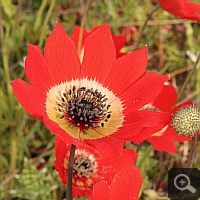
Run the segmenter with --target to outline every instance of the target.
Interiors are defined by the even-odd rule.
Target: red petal
[[[185,19],[193,20],[198,21],[200,21],[200,13],[199,15],[200,9],[200,4],[198,4],[188,0],[167,0],[169,1],[163,0],[159,0],[159,2],[161,6],[164,10],[166,10],[170,13],[178,17]]]
[[[107,182],[103,180],[104,181],[101,181],[94,185],[93,190],[93,197],[92,197],[87,200],[110,200],[110,191],[109,186]]]
[[[170,152],[168,153],[174,154],[176,151],[176,146],[174,142],[168,138],[164,136],[153,136],[149,138],[148,141],[153,145],[156,150],[161,151]]]
[[[124,144],[124,140],[119,140],[112,137],[105,137],[100,139],[94,140],[84,140],[85,143],[91,146],[92,146],[97,149],[102,153],[107,156],[115,156],[120,154],[122,150]]]
[[[116,58],[118,58],[122,56],[127,55],[127,53],[121,53],[120,50],[125,46],[126,42],[126,36],[122,35],[116,35],[112,36],[114,44],[115,44],[116,52]]]
[[[167,11],[176,16],[181,17],[182,17],[181,11],[183,7],[183,1],[181,0],[167,0],[169,1],[163,0],[158,0],[162,8]]]
[[[157,118],[154,111],[144,110],[140,110],[138,111],[132,112],[126,115],[125,116],[124,121],[122,125],[118,130],[117,132],[112,135],[113,137],[127,140],[138,134],[141,130],[142,128],[147,127],[157,126],[158,125]]]
[[[192,140],[192,137],[179,136],[174,130],[171,126],[170,124],[167,129],[163,134],[163,136],[167,137],[172,140],[174,141],[181,142],[188,141]]]
[[[182,13],[185,19],[186,18],[192,20],[199,21],[200,23],[200,5],[199,3],[195,3],[191,1],[185,0],[186,1],[183,7]]]
[[[56,134],[60,136],[61,139],[67,143],[73,144],[77,147],[79,147],[82,141],[81,141],[70,136],[64,129],[60,128],[58,124],[53,121],[49,119],[47,115],[44,115],[43,117],[43,121],[47,129],[51,130],[52,134]]]
[[[189,105],[194,106],[196,106],[193,102],[189,101],[185,101],[187,102],[182,103],[170,110],[171,115],[172,114],[179,110],[181,108],[185,106],[191,106]]]
[[[90,200],[126,200],[130,199],[131,200],[135,200],[139,198],[139,195],[140,189],[142,185],[143,179],[141,175],[140,170],[133,166],[130,166],[123,168],[123,170],[119,172],[115,175],[109,190],[109,184],[105,181],[101,181],[98,183],[94,185],[93,196],[94,197],[87,199]]]
[[[137,154],[134,150],[124,149],[122,150],[122,154],[118,156],[108,157],[104,158],[102,161],[102,165],[106,166],[110,166],[109,167],[106,171],[105,169],[104,177],[105,177],[104,179],[108,181],[109,184],[111,184],[111,182],[115,174],[125,167],[128,166],[132,166],[134,165],[137,158]]]
[[[169,113],[165,113],[153,111],[150,112],[154,112],[154,115],[156,119],[154,120],[158,123],[157,124],[156,126],[154,126],[152,121],[152,126],[148,127],[144,127],[139,133],[131,138],[126,139],[129,140],[133,142],[134,144],[138,144],[144,141],[150,137],[151,137],[152,134],[157,133],[157,132],[162,130],[169,122],[171,119],[171,115]]]
[[[116,174],[111,185],[110,190],[111,197],[110,200],[126,200],[130,199],[131,200],[138,199],[141,186],[142,186],[143,179],[139,169],[133,166],[128,166],[121,171]]]
[[[109,26],[105,24],[103,25],[102,25],[95,31],[90,36],[89,35],[85,41],[84,58],[83,56],[82,73],[83,77],[87,77],[89,79],[94,79],[96,78],[100,83],[104,79],[107,72],[110,67],[116,58],[116,52],[114,44],[111,35],[110,30],[110,26]]]
[[[40,120],[42,120],[43,111],[41,108],[41,104],[40,97],[37,93],[35,89],[30,85],[21,79],[16,79],[16,80],[10,83],[13,88],[14,93],[16,97],[20,103],[29,114],[36,118]]]
[[[70,37],[73,41],[78,51],[79,36],[81,27],[80,26],[76,26],[73,30],[73,35]],[[88,33],[86,29],[83,28],[82,38],[81,43],[81,50],[85,45],[85,39],[91,34],[89,33]]]
[[[107,87],[108,87],[118,96],[129,88],[140,78],[146,74],[146,69],[148,61],[147,58],[147,48],[145,45],[143,48],[130,54],[124,56],[116,60],[113,64],[108,73],[104,82],[102,83]]]
[[[158,96],[156,98],[153,103],[153,105],[155,108],[159,108],[160,111],[167,111],[176,103],[177,99],[177,93],[175,88],[171,85],[164,85],[162,90]]]
[[[73,77],[73,79],[80,78],[80,63],[79,56],[78,56],[76,48],[73,42],[66,33],[65,30],[61,24],[57,23],[54,30],[47,40],[45,47],[44,54],[45,59],[50,69],[50,72],[54,78],[56,84],[67,81],[71,81]]]
[[[49,88],[50,85],[54,84],[53,77],[53,76],[50,72],[50,70],[38,46],[32,45],[33,44],[28,44],[29,48],[28,49],[28,55],[25,61],[25,73],[30,83],[40,94],[41,95],[45,95],[47,88]],[[45,97],[46,96],[43,96],[43,100]]]
[[[126,108],[124,112],[130,112],[133,110],[142,108],[145,105],[153,101],[158,94],[159,94],[163,87],[163,82],[165,82],[170,78],[166,75],[164,76],[154,72],[148,72],[146,75],[139,80],[123,93],[120,96],[123,101],[124,99],[124,103],[126,107]]]

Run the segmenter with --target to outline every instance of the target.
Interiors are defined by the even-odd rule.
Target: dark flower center
[[[68,92],[64,93],[63,92],[63,97],[61,99],[61,103],[58,104],[58,109],[62,114],[59,119],[65,119],[69,121],[74,124],[72,128],[76,126],[81,128],[80,129],[84,132],[82,133],[87,134],[86,130],[89,128],[94,128],[96,129],[101,127],[97,124],[100,124],[102,128],[103,127],[105,122],[108,122],[108,120],[111,116],[111,110],[110,112],[108,111],[111,106],[106,104],[107,100],[106,96],[101,94],[102,93],[98,91],[98,89],[94,90],[93,88],[89,89],[85,87],[78,88],[77,90],[75,86],[74,85],[72,90],[71,88]]]
[[[88,158],[90,157],[84,157],[81,153],[81,155],[75,158],[73,166],[73,170],[77,177],[78,175],[81,179],[81,177],[84,176],[88,178],[95,172],[94,169],[95,163],[91,161],[92,160]]]
[[[191,105],[187,105],[181,108],[173,114],[172,121],[172,126],[176,133],[180,135],[186,136],[193,136],[199,131],[200,127],[200,113],[199,109],[195,106]]]

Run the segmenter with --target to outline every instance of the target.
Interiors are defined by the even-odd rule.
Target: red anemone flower
[[[112,35],[112,37],[116,50],[116,58],[118,58],[124,55],[127,55],[127,53],[122,53],[121,50],[124,46],[126,43],[126,36],[122,35]],[[80,52],[79,55],[82,61],[83,57],[85,44],[85,39],[100,27],[98,26],[95,27],[94,26],[90,32],[83,28],[82,37],[80,48]],[[80,26],[76,26],[73,30],[73,35],[70,37],[73,41],[78,51],[79,36],[81,27]]]
[[[140,170],[133,166],[127,166],[115,175],[111,184],[105,181],[101,181],[98,183],[94,184],[94,189],[93,196],[87,200],[137,200],[139,197],[140,188],[141,188],[143,180]]]
[[[175,88],[171,85],[165,85],[160,93],[151,104],[146,105],[147,110],[148,109],[154,109],[155,111],[164,112],[169,112],[171,116],[168,120],[168,121],[167,125],[163,128],[159,130],[156,128],[158,130],[154,130],[154,134],[149,137],[148,140],[154,147],[156,150],[161,151],[165,151],[173,154],[174,153],[176,152],[176,146],[174,142],[174,141],[181,142],[188,141],[192,139],[191,137],[179,136],[174,130],[171,125],[172,121],[173,113],[175,113],[180,107],[184,105],[184,104],[179,105],[172,109],[171,109],[174,104],[176,103],[177,99],[177,93]],[[139,140],[136,142],[139,143],[143,141]],[[153,131],[153,129],[150,130]],[[151,134],[151,132],[148,133]]]
[[[198,21],[200,22],[200,4],[195,3],[188,0],[158,0],[162,8],[172,14],[178,17],[183,19],[187,19],[191,20]]]
[[[122,169],[127,166],[133,166],[135,163],[137,157],[137,153],[133,150],[123,149],[121,154],[119,156],[109,157],[105,157],[101,152],[94,148],[83,143],[80,147],[76,148],[75,152],[73,168],[73,196],[78,197],[78,195],[83,197],[86,196],[91,197],[93,190],[93,185],[98,182],[102,180],[106,180],[110,184],[115,174]],[[63,183],[67,185],[68,167],[70,153],[70,149],[71,145],[66,143],[58,136],[55,145],[55,153],[56,157],[55,166],[57,171],[58,171]]]
[[[113,155],[120,154],[121,150],[126,139],[136,135],[139,139],[141,137],[140,130],[144,127],[150,127],[158,124],[155,112],[149,112],[139,109],[153,100],[159,94],[163,87],[163,83],[170,78],[166,75],[164,76],[154,72],[148,72],[146,75],[147,57],[147,47],[145,46],[141,49],[121,57],[116,60],[116,49],[110,31],[110,26],[105,24],[101,26],[89,36],[85,40],[84,56],[81,63],[73,41],[67,35],[62,25],[57,23],[54,31],[48,38],[45,47],[43,56],[38,46],[29,44],[29,51],[25,63],[25,73],[30,83],[30,85],[21,79],[17,79],[11,83],[15,95],[27,112],[36,118],[43,121],[48,129],[54,134],[60,135],[64,141],[79,146],[82,141],[100,150],[106,155]]]

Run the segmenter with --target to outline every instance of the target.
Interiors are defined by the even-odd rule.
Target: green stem
[[[68,188],[66,194],[66,200],[73,200],[72,189],[72,184],[73,172],[73,168],[74,158],[76,146],[72,144],[71,147],[69,160],[68,169]]]
[[[78,49],[78,54],[79,56],[81,46],[82,38],[83,29],[85,22],[86,17],[88,9],[90,5],[92,0],[89,0],[87,3],[83,16],[81,22],[81,27],[79,36]]]
[[[40,49],[43,43],[44,36],[46,31],[47,25],[48,22],[53,9],[55,4],[56,0],[52,0],[48,11],[43,24],[42,26],[41,37],[40,35],[39,45]]]
[[[154,149],[153,145],[149,145],[149,147],[147,147],[145,155],[144,155],[142,160],[140,160],[142,159],[138,160],[136,167],[140,169],[144,168],[144,166],[147,158],[148,159],[149,158],[151,154],[154,150]]]
[[[10,174],[14,173],[15,169],[16,169],[17,153],[17,147],[16,138],[16,134],[14,130],[15,129],[10,130],[12,131],[11,134],[11,159],[10,170],[9,172]],[[4,199],[9,200],[10,198],[10,191],[12,187],[13,179],[13,178],[8,182],[6,194],[6,198]]]
[[[138,155],[140,150],[141,146],[141,145],[140,143],[137,147],[136,151],[137,155]],[[137,164],[137,162],[138,156],[137,157],[135,163],[135,167]]]
[[[36,18],[33,29],[35,33],[37,31],[41,24],[39,23],[41,23],[42,15],[43,12],[46,6],[47,2],[47,0],[42,0],[42,3],[41,4],[38,12]]]
[[[157,6],[148,16],[145,22],[144,23],[144,24],[141,31],[140,32],[139,37],[137,41],[136,48],[134,49],[138,49],[139,47],[140,42],[143,35],[144,30],[147,25],[148,22],[151,18],[154,12],[158,10],[160,7],[161,6]]]
[[[5,44],[5,40],[3,27],[2,16],[2,5],[0,2],[0,39],[2,43],[2,56],[4,72],[6,85],[8,94],[10,110],[12,114],[14,109],[14,104],[13,93],[12,89],[9,83],[10,83],[10,79],[9,66],[9,53],[6,48]]]
[[[192,75],[195,71],[198,63],[200,60],[200,53],[199,53],[196,61],[193,68],[188,75],[179,93],[177,102],[179,102],[183,94],[186,87],[189,82]]]

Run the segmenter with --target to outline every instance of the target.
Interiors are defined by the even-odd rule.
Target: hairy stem
[[[196,147],[196,143],[197,135],[196,133],[195,135],[192,139],[191,150],[190,159],[188,164],[188,168],[192,168],[194,161]]]

